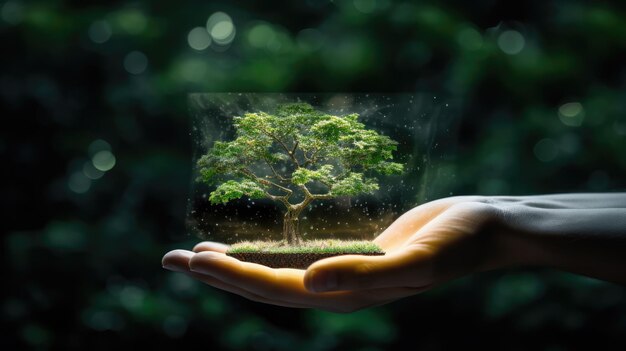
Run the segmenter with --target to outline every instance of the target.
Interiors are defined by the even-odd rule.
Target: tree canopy
[[[236,131],[234,141],[215,141],[212,147],[198,161],[199,181],[218,186],[208,197],[213,204],[224,203],[245,196],[251,198],[268,198],[283,203],[288,210],[303,206],[316,199],[329,199],[339,196],[351,196],[373,192],[379,188],[377,176],[401,173],[404,165],[393,161],[393,153],[397,148],[397,143],[389,137],[367,128],[359,119],[359,115],[355,113],[338,116],[316,110],[308,103],[291,103],[278,106],[274,113],[252,112],[233,118],[234,126]],[[290,202],[295,192],[301,192],[295,203]]]

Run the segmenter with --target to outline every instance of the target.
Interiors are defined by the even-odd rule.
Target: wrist
[[[478,252],[480,259],[477,270],[486,270],[522,266],[538,266],[576,273],[624,284],[626,267],[624,256],[626,252],[626,208],[620,206],[615,197],[609,197],[608,202],[604,203],[604,198],[597,194],[592,197],[579,195],[529,196],[517,197],[481,197],[458,199],[467,202],[477,210],[467,218],[481,223],[477,231],[480,235],[479,245],[487,249]]]
[[[521,197],[511,197],[501,198],[495,197],[488,200],[494,209],[492,224],[490,228],[494,249],[493,265],[497,268],[505,268],[523,266],[542,266],[549,265],[547,247],[541,241],[534,226],[542,215],[542,210],[537,208],[524,205]]]

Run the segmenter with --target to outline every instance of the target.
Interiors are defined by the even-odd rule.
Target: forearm
[[[500,232],[504,264],[545,266],[581,274],[626,285],[626,194],[564,194],[532,197],[521,197],[516,201],[507,201],[496,204],[500,214],[500,221],[502,225]]]
[[[567,194],[552,194],[533,196],[522,196],[513,198],[523,203],[526,202],[532,204],[536,202],[544,206],[555,206],[558,208],[579,208],[583,209],[596,208],[619,208],[626,209],[626,193],[571,193]]]

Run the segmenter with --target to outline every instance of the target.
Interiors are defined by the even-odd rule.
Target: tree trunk
[[[283,229],[283,237],[286,242],[290,245],[295,245],[299,244],[301,240],[299,230],[299,211],[287,211],[284,216]]]

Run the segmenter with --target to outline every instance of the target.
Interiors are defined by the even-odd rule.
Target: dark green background
[[[323,350],[337,348],[371,350],[390,348],[433,349],[479,347],[485,349],[623,349],[626,344],[626,294],[622,287],[545,269],[487,273],[465,278],[424,294],[386,306],[346,315],[285,309],[252,303],[161,269],[160,256],[170,248],[190,248],[195,240],[185,232],[184,219],[190,180],[192,146],[185,94],[198,91],[372,92],[423,91],[462,99],[454,161],[448,166],[456,181],[446,185],[453,194],[525,194],[572,191],[617,191],[626,189],[626,5],[619,1],[436,1],[400,2],[385,0],[330,1],[20,1],[0,2],[0,110],[3,120],[0,148],[2,167],[2,285],[0,349],[95,349],[199,346],[208,349],[282,349]],[[189,48],[186,34],[218,10],[229,14],[237,32],[229,47],[213,45],[201,52]],[[117,165],[97,180],[87,181],[80,172],[90,156],[89,147],[98,138],[108,141]],[[559,107],[578,101],[584,114],[581,126],[566,126],[559,117]],[[506,30],[515,30],[523,36],[525,45],[517,54],[507,54]],[[106,27],[112,34],[103,44],[94,42],[93,32]],[[264,21],[266,35],[251,41],[249,31]],[[137,52],[148,58],[145,70],[136,69]]]

